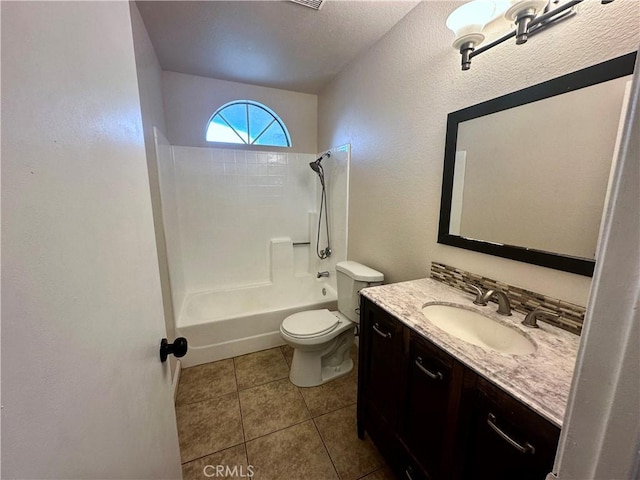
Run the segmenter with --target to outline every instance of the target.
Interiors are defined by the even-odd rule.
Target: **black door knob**
[[[187,340],[183,337],[177,337],[172,344],[169,344],[167,339],[163,338],[161,341],[160,350],[160,356],[161,362],[165,362],[169,354],[172,354],[176,357],[183,357],[187,352],[188,348],[188,344]]]

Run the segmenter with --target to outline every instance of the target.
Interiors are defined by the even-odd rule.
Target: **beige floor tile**
[[[240,412],[239,401],[237,392],[220,397],[191,404],[177,406],[176,411],[182,463],[184,463],[244,442]]]
[[[287,378],[241,391],[239,394],[243,425],[246,440],[250,440],[304,421],[310,418],[309,412],[297,387],[292,384]]]
[[[337,379],[316,387],[300,388],[300,391],[311,414],[314,418],[321,415],[341,408],[356,403],[357,399],[357,382],[355,372],[356,366],[350,373]]]
[[[324,415],[314,419],[315,423],[326,446],[333,462],[342,480],[352,480],[357,479],[380,468],[383,464],[383,459],[369,438],[361,440],[357,437],[356,422],[356,404]]]
[[[386,466],[361,478],[360,480],[396,480],[396,477],[388,466]]]
[[[262,351],[234,358],[238,388],[240,390],[288,377],[289,373],[289,368],[279,347]]]
[[[244,443],[202,458],[187,463],[182,466],[183,480],[203,480],[211,478],[238,479],[246,479],[249,475],[248,463]]]
[[[183,405],[221,396],[237,391],[236,384],[234,366],[232,359],[218,361],[188,368],[181,371],[177,401],[177,405]]]
[[[250,441],[246,443],[248,461],[254,468],[254,480],[329,480],[338,478],[335,470],[318,433],[312,422],[308,421]]]
[[[291,362],[292,362],[294,350],[292,346],[286,345],[285,345],[280,347],[284,357],[289,367],[291,366]]]

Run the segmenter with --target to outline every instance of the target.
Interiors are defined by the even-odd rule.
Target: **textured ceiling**
[[[420,1],[415,0],[393,1],[363,1],[327,0],[319,12],[288,1],[139,1],[137,4],[163,69],[183,73],[308,93],[317,93],[347,64],[374,44]]]

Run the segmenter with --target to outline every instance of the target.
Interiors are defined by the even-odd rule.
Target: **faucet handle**
[[[489,289],[485,291],[481,288],[483,287],[473,284],[469,284],[477,293],[476,299],[473,302],[474,304],[482,306],[486,306],[493,295],[495,293],[493,289]]]
[[[470,287],[476,292],[476,297],[473,303],[477,305],[486,306],[487,304],[488,299],[486,298],[486,294],[481,287],[475,284],[470,283],[469,286]]]
[[[540,318],[557,319],[561,317],[561,315],[555,313],[540,309],[535,309],[527,314],[525,318],[521,323],[525,326],[532,328],[539,328],[539,325],[537,323],[537,319]]]

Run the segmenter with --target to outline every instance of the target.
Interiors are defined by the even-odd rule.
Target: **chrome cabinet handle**
[[[415,365],[424,373],[430,378],[434,380],[441,380],[444,378],[441,372],[438,372],[434,373],[424,367],[422,363],[422,359],[421,357],[417,357],[415,361]]]
[[[405,472],[405,478],[406,476],[407,480],[413,480],[413,478],[411,474],[413,468],[409,467],[407,469],[406,467],[404,474]]]
[[[383,331],[379,329],[379,327],[378,323],[375,323],[372,328],[378,334],[384,338],[386,338],[390,339],[392,336],[390,332],[383,332]]]
[[[535,454],[535,449],[530,443],[526,442],[523,446],[511,438],[496,425],[496,416],[489,412],[487,419],[487,424],[502,438],[508,443],[520,452],[524,454]]]

